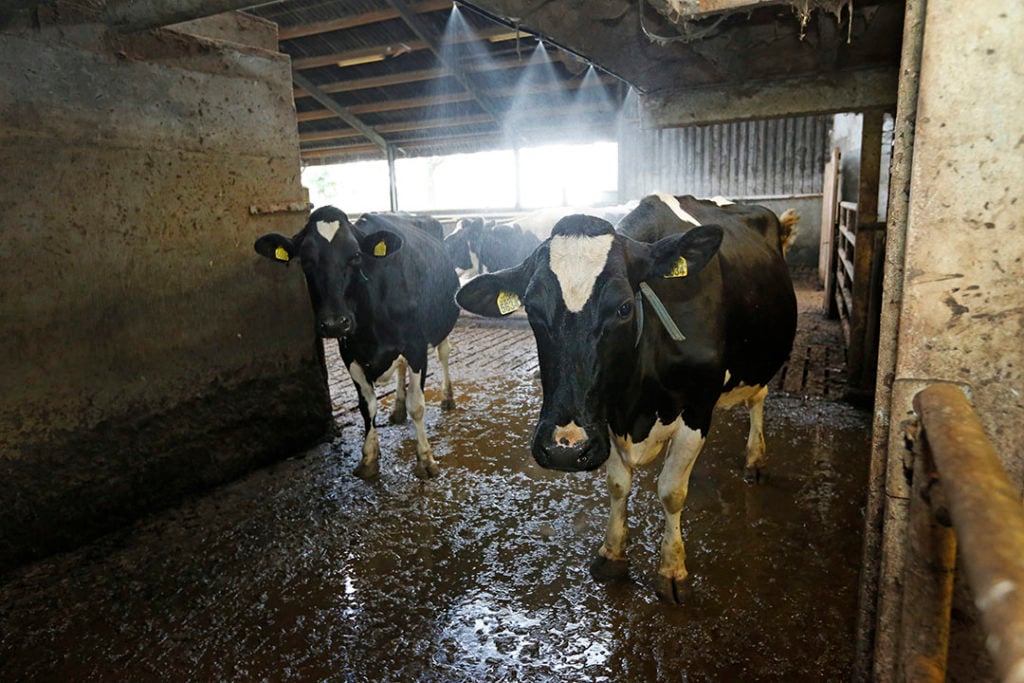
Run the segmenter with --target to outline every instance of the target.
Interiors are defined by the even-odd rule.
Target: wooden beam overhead
[[[450,94],[398,100],[385,100],[378,102],[347,106],[348,111],[356,115],[417,108],[474,100],[470,93],[454,93]],[[535,85],[526,92],[526,94],[541,94],[558,90],[568,91],[581,89],[583,80],[575,79],[570,81],[560,81]],[[297,113],[297,119],[301,122],[333,118],[334,114],[328,110],[314,110]],[[485,91],[489,97],[504,98],[515,96],[524,93],[517,86]],[[603,85],[615,84],[619,81],[611,76],[602,75],[598,81]],[[325,87],[322,92],[327,92]]]
[[[844,112],[856,112],[875,109],[895,110],[899,73],[896,67],[877,68],[835,72],[821,77],[788,79],[768,82],[723,84],[712,88],[681,89],[670,92],[659,92],[641,96],[642,119],[646,127],[663,128],[747,120]]]
[[[283,41],[308,36],[343,30],[369,25],[399,18],[398,12],[392,8],[366,12],[324,21],[279,28],[279,40]],[[411,5],[412,11],[422,14],[453,7],[452,0],[425,0]]]
[[[293,74],[293,80],[307,91],[319,102],[340,118],[347,124],[358,131],[365,137],[386,152],[388,151],[388,144],[386,140],[349,110],[335,102],[330,96],[323,93],[311,82],[300,74]]]
[[[385,59],[412,52],[430,49],[430,45],[425,39],[419,39],[379,45],[341,52],[296,59],[291,63],[294,71],[316,68],[333,65],[344,64],[351,65],[359,60],[377,57]],[[503,26],[487,27],[475,32],[468,32],[455,38],[454,42],[459,43],[469,42],[480,39],[484,39],[505,34],[508,29]]]
[[[671,20],[690,19],[704,15],[742,10],[750,11],[761,5],[788,5],[793,3],[782,0],[647,0],[657,11]]]

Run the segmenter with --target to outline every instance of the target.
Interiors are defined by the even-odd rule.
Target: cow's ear
[[[297,255],[297,249],[295,241],[282,235],[274,233],[270,233],[258,238],[254,244],[254,248],[257,253],[269,259],[286,263],[292,258]]]
[[[528,259],[516,267],[476,276],[456,292],[456,301],[461,307],[470,312],[489,317],[500,317],[510,314],[521,307],[523,294],[529,281],[529,275],[532,271],[532,259]]]
[[[677,278],[693,276],[706,266],[719,250],[723,236],[722,228],[715,225],[707,225],[693,228],[685,233],[669,236],[649,245],[632,259],[630,271],[631,279],[635,279],[634,285],[639,287],[639,282],[659,277],[670,278]]]
[[[378,231],[362,238],[360,242],[361,251],[365,254],[377,258],[383,258],[392,255],[400,250],[403,245],[403,240],[398,234],[387,231]]]

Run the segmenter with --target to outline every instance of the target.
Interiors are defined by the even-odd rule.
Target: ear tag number
[[[387,252],[387,248],[386,244],[383,240],[374,245],[373,253],[375,257],[382,257],[386,256]]]
[[[686,277],[688,273],[688,268],[686,258],[681,256],[670,272],[669,272],[662,277],[667,278],[673,278]]]
[[[278,246],[275,251],[275,259],[286,262],[290,260],[290,256],[288,252],[285,248]]]
[[[507,315],[519,309],[521,305],[521,301],[518,295],[512,292],[503,291],[498,294],[497,303],[498,309],[501,315]]]

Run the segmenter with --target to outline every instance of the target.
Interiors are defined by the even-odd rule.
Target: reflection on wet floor
[[[654,468],[637,473],[631,505],[631,580],[597,585],[586,569],[603,536],[607,507],[603,473],[563,474],[541,470],[529,456],[527,444],[539,406],[539,391],[528,365],[496,379],[455,378],[459,410],[442,416],[436,391],[428,391],[427,425],[442,473],[434,482],[414,478],[415,446],[411,425],[382,427],[381,477],[371,484],[352,477],[362,435],[347,427],[340,439],[136,524],[77,551],[31,565],[5,577],[0,590],[0,680],[142,680],[549,681],[834,681],[849,678],[870,425],[868,415],[829,401],[775,395],[765,407],[770,479],[753,487],[741,480],[747,425],[744,411],[721,412],[693,473],[682,522],[694,595],[681,609],[658,602],[652,591],[662,524]]]

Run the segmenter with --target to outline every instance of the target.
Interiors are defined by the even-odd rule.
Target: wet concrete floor
[[[868,414],[826,399],[776,393],[765,406],[770,479],[755,486],[744,484],[740,475],[747,428],[745,410],[721,412],[692,476],[682,522],[694,595],[682,608],[659,603],[653,593],[662,521],[654,468],[635,476],[631,513],[630,580],[596,584],[586,569],[603,536],[608,506],[602,472],[568,475],[541,470],[530,458],[527,445],[540,400],[529,352],[498,376],[481,377],[466,355],[452,367],[459,409],[442,415],[435,381],[428,384],[428,430],[442,473],[427,483],[414,478],[415,446],[411,425],[381,427],[382,454],[380,480],[368,484],[350,475],[359,455],[360,429],[346,427],[337,441],[258,472],[79,549],[17,570],[0,584],[0,681],[49,680],[632,681],[835,681],[848,679],[852,654],[870,423]]]

